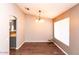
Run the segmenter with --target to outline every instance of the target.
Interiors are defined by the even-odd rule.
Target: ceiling
[[[24,13],[27,14],[35,16],[39,16],[39,10],[41,10],[41,17],[49,18],[53,18],[61,14],[71,8],[77,4],[78,3],[44,3],[40,4],[34,3],[18,3],[17,5],[21,8]],[[29,8],[29,10],[28,10],[24,8]]]

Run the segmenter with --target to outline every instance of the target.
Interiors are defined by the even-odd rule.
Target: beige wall
[[[60,20],[61,19],[68,17],[70,17],[70,38],[69,36],[70,40],[69,46],[67,46],[56,39],[54,39],[54,42],[58,44],[63,50],[69,54],[79,54],[79,45],[78,47],[79,43],[79,4],[75,6],[69,10],[55,18],[54,21],[55,22]]]
[[[44,19],[44,22],[42,23],[36,23],[35,21],[36,19],[37,18],[31,15],[26,15],[25,26],[25,33],[26,37],[25,35],[25,41],[28,42],[48,42],[48,39],[51,39],[53,35],[52,33],[53,33],[52,27],[53,29],[52,20],[50,19]]]
[[[17,25],[16,36],[16,49],[18,49],[24,42],[24,22],[25,14],[20,10],[16,4],[7,4],[7,10],[9,14],[8,16],[12,15],[17,17],[17,24],[16,27]]]
[[[24,13],[22,13],[20,9],[15,5],[17,4],[0,4],[0,52],[9,52],[9,24],[10,16],[16,16],[17,18],[17,49],[24,41],[24,16],[25,18]]]

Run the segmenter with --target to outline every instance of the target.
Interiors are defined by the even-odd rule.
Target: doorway
[[[17,49],[16,48],[16,22],[17,18],[14,16],[12,16],[9,22],[9,26],[10,26],[9,30],[10,36],[9,35],[10,39],[9,43],[10,41],[9,45],[9,49],[10,47],[9,51]]]

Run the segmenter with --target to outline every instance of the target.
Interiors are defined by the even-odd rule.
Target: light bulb
[[[39,22],[39,23],[43,23],[45,21],[41,19]]]
[[[40,22],[38,21],[40,20],[36,20],[36,23]]]
[[[45,21],[42,19],[40,20],[35,20],[37,24],[38,23],[43,23]]]

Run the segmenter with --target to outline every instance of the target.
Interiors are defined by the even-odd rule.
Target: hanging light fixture
[[[41,19],[41,10],[39,10],[39,17],[36,21],[37,23],[41,23],[45,21]]]

